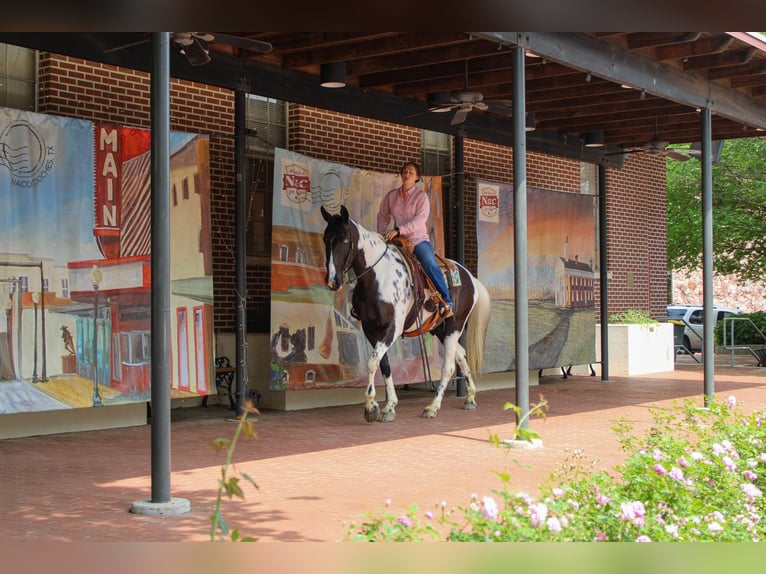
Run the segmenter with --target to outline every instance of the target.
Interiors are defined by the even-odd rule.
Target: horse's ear
[[[348,221],[349,217],[349,215],[348,211],[344,205],[341,205],[341,209],[340,213],[343,219],[344,223]]]
[[[325,206],[320,206],[320,210],[322,215],[324,219],[328,222],[330,221],[331,216],[328,211],[323,207]]]

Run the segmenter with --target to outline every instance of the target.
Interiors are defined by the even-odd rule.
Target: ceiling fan
[[[700,154],[694,152],[697,150],[685,148],[675,148],[671,147],[668,141],[661,140],[655,137],[645,143],[638,146],[607,154],[605,155],[623,155],[633,153],[647,152],[680,161],[687,161],[692,157],[696,157]]]
[[[227,44],[243,49],[259,53],[270,53],[274,47],[268,42],[220,33],[200,32],[171,32],[170,36],[173,43],[177,45],[181,54],[185,55],[190,64],[194,66],[206,64],[211,60],[208,48],[208,44],[212,42]],[[151,37],[147,37],[137,41],[117,46],[107,49],[105,53],[113,52],[149,42]]]
[[[465,71],[464,90],[428,93],[428,112],[446,112],[455,111],[450,124],[457,125],[465,122],[470,112],[474,110],[488,111],[507,116],[512,116],[512,100],[485,100],[482,93],[468,90],[468,61],[465,60]]]

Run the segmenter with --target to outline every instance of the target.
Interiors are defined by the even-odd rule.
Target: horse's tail
[[[468,365],[471,372],[474,378],[478,377],[483,363],[484,350],[484,346],[490,315],[490,299],[489,294],[486,288],[479,280],[474,278],[474,283],[477,295],[477,300],[468,320],[466,335],[466,349]]]

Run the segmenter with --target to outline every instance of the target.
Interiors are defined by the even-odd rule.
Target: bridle
[[[353,280],[350,277],[343,282],[348,285],[356,281],[377,266],[377,265],[385,256],[389,249],[387,243],[383,252],[373,264],[365,268],[361,273],[357,274]],[[356,256],[356,252],[358,252],[358,248],[355,244],[352,249],[349,250],[343,264],[342,273],[345,275],[348,270],[352,267],[353,260]]]
[[[389,247],[386,244],[384,251],[376,261],[370,266],[365,268],[360,274],[356,275],[356,281],[363,276],[372,269],[381,261],[388,251]],[[350,280],[345,283],[350,284]]]

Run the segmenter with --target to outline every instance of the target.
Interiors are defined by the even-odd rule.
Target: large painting
[[[278,149],[275,158],[272,252],[271,323],[271,389],[276,390],[294,390],[365,386],[367,382],[366,365],[371,349],[360,329],[359,323],[350,313],[350,293],[353,285],[348,284],[336,292],[329,290],[325,283],[325,252],[322,238],[325,222],[320,213],[320,206],[335,214],[343,204],[348,209],[351,217],[368,229],[375,230],[378,207],[385,193],[401,184],[398,174],[356,169]],[[417,383],[426,380],[419,338],[399,339],[389,352],[395,384]],[[430,234],[436,252],[443,255],[441,177],[424,177],[419,185],[423,185],[431,200]],[[441,344],[428,334],[423,341],[429,360],[431,381],[439,379]],[[378,384],[384,384],[380,374]]]
[[[594,290],[595,224],[595,196],[533,188],[527,188],[529,356],[529,367],[534,370],[595,362],[595,313]],[[515,295],[513,189],[511,185],[478,180],[478,238],[479,256],[478,275],[490,292],[493,308],[486,342],[484,367],[486,372],[515,370]]]
[[[0,321],[0,414],[102,406],[150,400],[151,331],[150,138],[147,130],[0,108],[0,304],[5,316]],[[212,279],[208,139],[194,134],[171,133],[171,301],[172,397],[209,394],[212,390]]]

